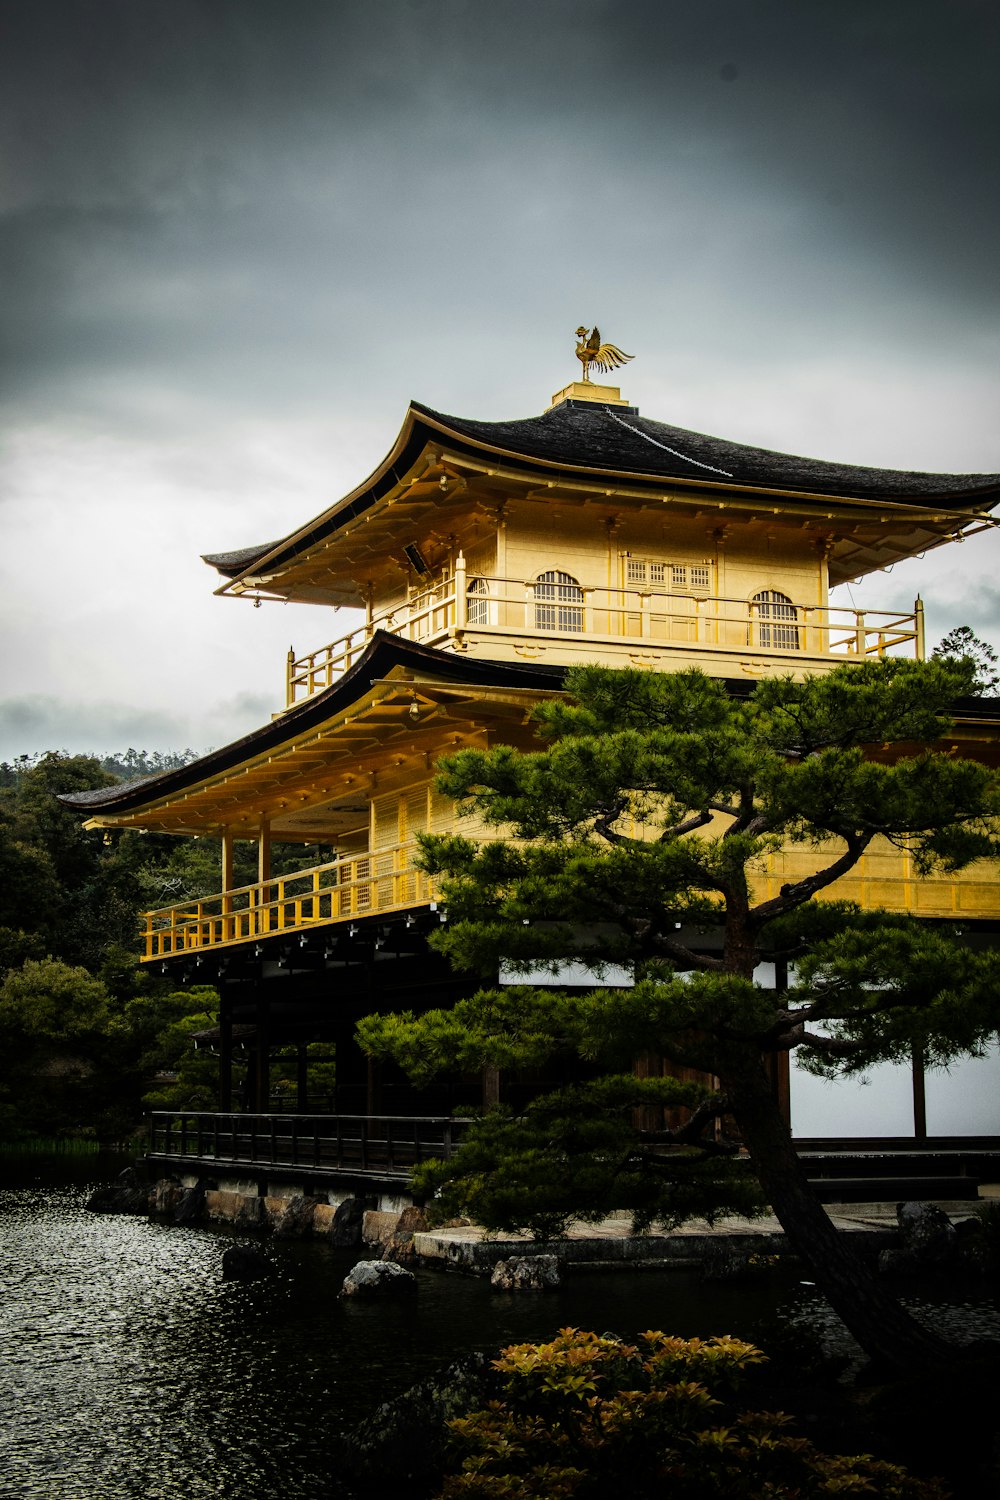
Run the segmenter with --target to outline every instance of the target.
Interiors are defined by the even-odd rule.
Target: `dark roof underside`
[[[396,666],[421,671],[447,682],[498,687],[559,689],[567,668],[562,666],[471,660],[378,631],[354,666],[327,689],[238,740],[180,767],[117,785],[59,796],[58,801],[79,810],[128,812],[168,795],[177,794],[211,776],[224,773],[245,760],[277,748],[318,726],[362,697],[374,682],[387,676]]]
[[[563,665],[477,660],[445,652],[378,631],[355,665],[329,688],[244,737],[183,766],[113,786],[58,796],[58,801],[80,811],[131,812],[165,796],[175,795],[211,776],[221,774],[320,725],[361,698],[374,682],[385,677],[396,667],[419,670],[447,682],[498,688],[559,689],[569,668]],[[956,701],[953,711],[967,723],[1000,724],[1000,699],[964,698]],[[757,683],[743,679],[723,679],[730,696],[744,698],[753,692]]]

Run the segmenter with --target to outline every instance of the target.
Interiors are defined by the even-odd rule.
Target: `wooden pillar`
[[[367,1095],[366,1112],[370,1117],[382,1113],[382,1068],[380,1063],[377,1059],[370,1057],[367,1060]]]
[[[500,1102],[500,1072],[498,1068],[487,1064],[482,1067],[482,1105],[484,1109],[496,1108]]]
[[[266,934],[272,929],[271,912],[267,908],[271,893],[266,884],[271,874],[271,834],[269,821],[262,817],[258,835],[258,898],[259,908],[257,929],[259,934]]]
[[[777,1101],[783,1122],[788,1130],[791,1130],[790,1061],[790,1055],[787,1050],[771,1055],[771,1072]],[[788,964],[782,960],[775,960],[775,991],[784,994],[788,988]]]
[[[917,1043],[913,1043],[911,1056],[914,1126],[914,1140],[926,1144],[927,1136],[924,1060],[923,1048]]]
[[[254,1110],[259,1113],[268,1113],[270,1109],[270,1047],[269,1008],[263,981],[257,991],[256,1024],[257,1033],[255,1059]]]
[[[308,1112],[308,1057],[307,1044],[299,1043],[297,1047],[297,1092],[296,1103],[299,1113]]]
[[[223,923],[223,937],[227,942],[234,937],[233,926],[231,918],[232,910],[232,898],[226,894],[234,887],[234,840],[231,828],[223,828],[221,839],[221,888],[223,895],[222,905]]]
[[[219,1090],[219,1112],[228,1113],[232,1108],[232,1024],[231,1009],[228,1001],[226,985],[220,988],[220,1044],[219,1051],[220,1067]]]

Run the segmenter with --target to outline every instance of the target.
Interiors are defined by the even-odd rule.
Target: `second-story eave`
[[[338,568],[331,548],[396,503],[433,507],[453,504],[469,478],[497,489],[507,485],[561,499],[568,493],[587,499],[713,509],[755,519],[762,515],[761,502],[770,499],[773,520],[819,528],[830,556],[832,583],[855,577],[943,543],[978,526],[993,524],[988,513],[1000,499],[1000,475],[946,475],[864,468],[795,457],[674,428],[629,412],[628,417],[589,403],[567,402],[537,418],[508,422],[478,422],[447,416],[413,401],[391,451],[364,483],[282,541],[204,556],[226,579],[218,593],[351,605],[363,603],[356,570]],[[317,567],[321,554],[329,554],[330,570]]]
[[[88,816],[87,827],[131,828],[190,835],[255,837],[265,819],[276,837],[303,842],[326,841],[330,835],[310,829],[309,813],[342,799],[362,805],[378,790],[371,774],[407,761],[416,779],[429,775],[438,756],[468,745],[483,745],[494,731],[529,740],[528,718],[538,701],[563,691],[566,667],[529,662],[486,660],[437,649],[378,632],[351,669],[328,688],[247,735],[184,766],[114,786],[60,796],[62,804]],[[1000,700],[967,698],[955,704],[953,737],[961,752],[996,765],[1000,748]],[[753,682],[727,679],[727,691],[743,698],[753,691]]]
[[[535,664],[472,660],[378,632],[354,666],[329,688],[240,739],[176,769],[113,786],[59,797],[66,807],[88,815],[87,827],[134,828],[188,835],[218,835],[226,828],[238,837],[254,837],[263,817],[276,837],[309,842],[327,836],[298,823],[310,810],[349,795],[363,802],[373,789],[361,767],[366,757],[406,756],[429,772],[439,753],[481,741],[482,730],[498,723],[523,722],[539,698],[560,691],[566,669]]]

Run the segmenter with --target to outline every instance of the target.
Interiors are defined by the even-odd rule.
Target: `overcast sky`
[[[623,393],[647,415],[701,431],[832,460],[945,471],[999,471],[1000,9],[993,0],[412,0],[0,0],[2,367],[1,757],[36,750],[207,749],[262,723],[281,702],[285,649],[315,647],[339,633],[343,614],[218,599],[200,554],[280,537],[353,487],[389,449],[411,396],[457,415],[490,419],[536,415],[576,372],[572,329],[590,323],[637,357],[622,375]],[[928,599],[931,639],[962,622],[1000,646],[1000,539],[991,535],[879,574],[855,593],[874,607],[908,606],[919,589]]]

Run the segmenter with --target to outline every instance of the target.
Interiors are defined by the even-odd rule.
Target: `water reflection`
[[[6,1188],[0,1191],[0,1257],[7,1288],[0,1310],[0,1445],[7,1458],[0,1494],[62,1500],[129,1500],[133,1497],[263,1500],[348,1496],[336,1472],[337,1435],[376,1405],[461,1353],[549,1335],[559,1326],[574,1324],[629,1333],[655,1325],[682,1334],[732,1332],[751,1337],[761,1322],[783,1306],[823,1322],[815,1293],[792,1282],[756,1288],[751,1302],[743,1288],[702,1284],[693,1273],[622,1273],[573,1277],[558,1294],[518,1298],[494,1294],[483,1280],[421,1272],[419,1297],[402,1304],[339,1303],[338,1285],[357,1256],[316,1243],[269,1242],[279,1275],[264,1283],[222,1282],[221,1257],[228,1240],[215,1232],[161,1227],[138,1219],[88,1215],[83,1208],[91,1174],[64,1162],[54,1173],[35,1162],[14,1182],[10,1158],[0,1158]],[[967,1313],[981,1336],[1000,1332],[995,1306],[975,1303]]]

